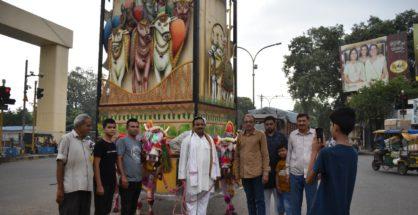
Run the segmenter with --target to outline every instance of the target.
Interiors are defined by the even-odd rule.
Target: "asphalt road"
[[[55,192],[56,188],[55,179],[55,159],[39,159],[41,160],[21,161],[0,164],[0,214],[10,215],[19,214],[34,214],[38,215],[57,214],[57,206],[55,202]],[[372,156],[360,155],[358,173],[351,209],[351,214],[358,215],[390,215],[394,214],[401,215],[412,215],[418,213],[418,174],[414,171],[405,176],[398,175],[395,170],[381,170],[376,172],[371,169]],[[225,206],[221,195],[215,195],[210,201],[207,214],[216,215],[224,214]],[[171,214],[175,201],[169,200],[162,198],[156,198],[156,214]],[[237,195],[233,200],[237,213],[241,215],[247,214],[246,209],[245,196],[242,190],[238,190]]]

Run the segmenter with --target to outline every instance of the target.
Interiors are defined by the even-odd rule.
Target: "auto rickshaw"
[[[378,171],[381,167],[386,169],[397,167],[398,174],[405,175],[408,170],[418,170],[418,130],[408,129],[410,130],[379,130],[374,132],[375,135],[380,137],[385,138],[383,142],[377,138],[377,146],[374,152],[374,158],[372,162],[372,166],[373,170]]]
[[[418,134],[414,133],[403,133],[402,135],[403,137],[401,150],[400,148],[400,156],[398,161],[397,162],[398,169],[398,173],[402,175],[406,175],[409,170],[417,170],[418,172]]]
[[[379,130],[374,132],[375,135],[376,145],[374,153],[374,158],[372,162],[372,166],[373,170],[378,171],[382,167],[388,169],[395,167],[397,165],[392,161],[399,158],[399,150],[401,146],[402,134],[402,130]]]

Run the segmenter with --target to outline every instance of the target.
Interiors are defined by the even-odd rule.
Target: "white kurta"
[[[209,170],[210,166],[210,159],[211,147],[208,142],[205,136],[199,137],[196,133],[192,133],[191,135],[184,139],[181,145],[180,157],[178,175],[178,179],[186,179],[186,192],[191,195],[195,195],[200,193],[203,191],[207,191],[214,192],[213,184],[216,178],[220,177],[220,173],[219,162],[218,157],[216,152],[216,148],[213,142],[212,138],[209,137],[210,141],[212,145],[212,163],[213,161],[211,175]],[[190,163],[192,162],[196,162],[197,168],[197,185],[193,187],[190,178]],[[191,152],[195,152],[195,155],[191,154]],[[192,156],[196,159],[193,161]],[[193,150],[192,147],[196,147]]]

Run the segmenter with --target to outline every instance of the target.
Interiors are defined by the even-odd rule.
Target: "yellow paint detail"
[[[408,67],[408,65],[406,61],[404,60],[397,60],[393,62],[390,66],[390,71],[397,74],[403,73]]]
[[[177,168],[177,162],[178,158],[170,158],[171,166],[171,171],[167,173],[164,173],[163,176],[165,180],[167,183],[168,188],[171,190],[175,188],[176,188]],[[168,190],[166,189],[164,185],[163,180],[157,180],[156,192],[158,193],[169,194]]]

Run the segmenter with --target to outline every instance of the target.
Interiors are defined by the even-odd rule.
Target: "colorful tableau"
[[[193,0],[113,0],[113,9],[108,17],[103,31],[104,39],[104,47],[107,53],[107,62],[104,67],[109,70],[109,81],[121,88],[133,93],[142,93],[146,92],[157,85],[172,72],[179,61],[180,56],[182,52],[182,48],[186,41],[190,22],[191,10],[193,4]]]

